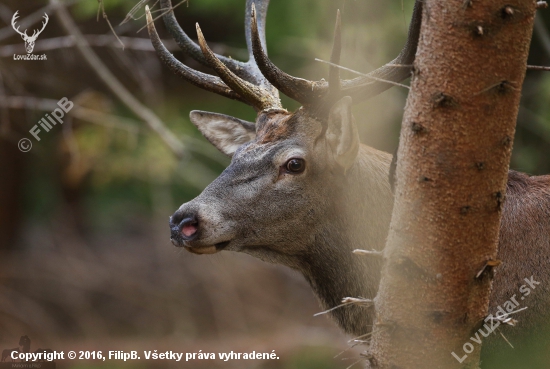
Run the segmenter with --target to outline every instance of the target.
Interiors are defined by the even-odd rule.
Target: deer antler
[[[341,19],[340,10],[338,10],[337,13],[333,44],[330,61],[333,64],[337,65],[340,63],[341,51]],[[338,96],[340,92],[341,88],[340,73],[340,69],[332,65],[331,65],[329,69],[329,75],[328,79],[329,87],[329,95],[334,96]]]
[[[410,76],[410,68],[403,68],[403,64],[413,64],[418,42],[422,9],[422,1],[416,1],[407,42],[398,57],[391,62],[365,76],[349,80],[340,80],[338,67],[331,66],[329,72],[329,81],[311,81],[289,75],[273,64],[267,56],[265,38],[265,22],[269,0],[247,0],[246,23],[246,39],[250,59],[245,63],[213,53],[208,47],[200,30],[197,25],[199,45],[189,38],[179,25],[172,10],[171,0],[160,0],[162,8],[166,13],[163,17],[169,32],[184,52],[199,62],[214,69],[221,78],[196,71],[186,66],[173,57],[163,45],[155,29],[148,7],[146,7],[148,28],[151,40],[161,60],[175,73],[197,86],[212,92],[247,103],[259,111],[270,109],[282,109],[278,95],[278,91],[305,105],[326,105],[327,99],[332,101],[343,96],[351,96],[354,102],[376,95],[390,88],[393,84],[382,81],[398,82]],[[338,11],[331,62],[335,64],[339,64],[341,47],[341,27],[340,14]]]
[[[165,47],[159,37],[156,31],[151,13],[147,5],[145,9],[149,35],[153,45],[159,57],[169,68],[173,72],[196,86],[223,96],[243,102],[247,103],[242,97],[230,89],[220,78],[194,70],[188,67],[175,58]]]
[[[365,98],[374,96],[390,88],[392,84],[378,81],[382,79],[397,83],[410,75],[410,68],[403,68],[402,65],[413,63],[416,52],[420,30],[422,7],[422,1],[416,1],[410,26],[407,42],[398,57],[389,63],[364,76],[349,80],[342,80],[339,96],[351,96],[355,104]],[[329,94],[330,85],[334,85],[337,73],[334,66],[331,66],[329,80],[330,84],[323,80],[319,81],[311,81],[291,76],[280,69],[271,62],[265,53],[257,31],[257,22],[252,16],[252,43],[254,55],[259,68],[267,79],[284,94],[305,105],[317,103]],[[335,42],[330,62],[337,64],[333,60],[339,59],[339,53],[340,47],[339,34],[340,23],[338,18],[335,33]]]
[[[247,0],[246,6],[245,23],[245,28],[246,40],[249,52],[249,61],[245,63],[231,58],[216,54],[216,57],[234,73],[245,80],[256,85],[261,86],[267,89],[271,89],[272,94],[278,96],[278,91],[266,80],[257,67],[252,54],[252,49],[250,43],[250,31],[251,8],[254,1],[257,3],[260,13],[258,17],[262,43],[265,47],[265,22],[269,0]],[[203,65],[210,67],[210,65],[202,52],[201,48],[183,31],[175,17],[172,7],[171,0],[160,0],[162,11],[167,13],[162,17],[166,27],[172,37],[184,52]]]
[[[419,40],[422,17],[422,12],[423,0],[416,0],[414,7],[411,22],[409,26],[408,34],[406,43],[400,53],[394,60],[379,68],[367,74],[367,76],[343,81],[342,86],[342,96],[351,96],[355,102],[377,95],[392,87],[392,83],[387,83],[372,79],[372,77],[393,82],[399,82],[409,77],[411,72],[411,68],[403,68],[404,65],[412,65],[414,61]]]
[[[26,28],[24,32],[20,32],[19,30],[20,26],[19,27],[18,25],[16,29],[16,22],[17,18],[19,18],[18,11],[16,11],[13,16],[11,22],[12,28],[19,34],[24,38],[28,38],[28,36],[26,33]]]
[[[169,32],[184,52],[199,62],[214,69],[222,79],[196,71],[186,66],[173,57],[162,44],[157,34],[148,10],[146,9],[149,34],[156,50],[162,61],[174,72],[197,86],[212,92],[244,102],[252,106],[259,111],[269,109],[282,109],[277,91],[261,73],[252,55],[252,49],[249,45],[250,60],[246,63],[214,54],[208,47],[198,27],[197,28],[200,46],[190,39],[183,31],[174,16],[170,0],[161,0],[161,7],[165,11],[164,20]],[[265,17],[269,0],[257,1],[261,4],[262,14],[261,30],[264,31]],[[245,33],[250,34],[250,22],[249,22]],[[245,19],[250,20],[251,15],[248,11]],[[247,0],[247,4],[252,4],[252,0]],[[263,41],[265,45],[265,36],[262,36]],[[248,38],[246,42],[250,45]]]
[[[239,77],[229,70],[229,69],[210,49],[207,45],[200,28],[197,22],[197,33],[200,46],[206,60],[209,64],[216,72],[224,82],[253,106],[260,111],[271,109],[282,109],[281,103],[277,96],[272,95],[269,91],[262,87],[254,85]]]
[[[262,44],[259,32],[258,22],[254,5],[253,6],[251,24],[251,43],[254,57],[260,70],[265,77],[270,82],[281,92],[293,99],[303,104],[308,104],[313,102],[318,98],[324,95],[328,86],[327,81],[321,81],[315,82],[292,76],[279,69],[276,65],[271,62],[266,53]]]

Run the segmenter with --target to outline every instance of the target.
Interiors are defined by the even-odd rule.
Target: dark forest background
[[[0,7],[0,349],[16,347],[21,334],[31,337],[33,349],[48,347],[59,350],[172,350],[180,352],[277,351],[280,361],[232,362],[212,361],[187,363],[188,367],[321,368],[346,368],[358,359],[358,351],[340,352],[351,345],[327,317],[312,317],[320,308],[300,275],[282,267],[266,264],[247,256],[223,252],[214,256],[196,256],[174,248],[169,241],[168,218],[181,204],[195,197],[230,161],[207,143],[187,118],[191,110],[197,109],[224,113],[253,121],[256,114],[250,107],[201,90],[174,76],[160,63],[148,40],[143,17],[118,26],[138,0],[103,0],[106,14],[125,46],[124,51],[101,15],[97,18],[98,0],[69,1],[67,6],[80,31],[115,77],[145,106],[151,109],[184,145],[184,159],[178,159],[144,121],[109,90],[75,48],[74,41],[63,29],[52,5],[45,1],[2,0]],[[313,58],[329,59],[336,8],[342,10],[344,66],[366,73],[396,57],[405,40],[413,1],[278,0],[271,3],[267,23],[267,43],[271,59],[286,72],[309,79],[327,78],[327,67]],[[532,174],[550,173],[550,73],[527,71],[511,167]],[[242,60],[247,55],[244,37],[244,0],[192,0],[176,8],[176,15],[185,31],[195,39],[194,26],[197,21],[214,51]],[[395,151],[407,89],[395,88],[354,108],[363,142],[388,153]],[[30,137],[29,130],[65,96],[77,106],[63,124],[42,135],[29,153],[21,153],[16,145],[22,137]],[[33,53],[47,55],[47,61],[13,61],[13,54],[25,54],[23,41],[11,28],[11,17],[18,9],[21,22],[31,21],[27,29],[39,28],[44,11],[50,16],[48,25],[38,39]],[[540,11],[528,64],[550,65],[550,11]],[[156,27],[176,57],[195,68],[208,71],[176,48],[159,19]],[[139,366],[173,367],[170,361],[140,362]],[[298,105],[283,97],[283,105],[292,111]],[[74,367],[87,367],[106,363],[77,362]],[[109,367],[131,365],[111,361]],[[134,17],[144,15],[141,8]]]

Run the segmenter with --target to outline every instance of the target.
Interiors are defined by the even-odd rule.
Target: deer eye
[[[286,162],[285,167],[288,172],[293,174],[297,174],[303,172],[305,169],[305,162],[303,159],[293,158],[291,159],[290,159]]]

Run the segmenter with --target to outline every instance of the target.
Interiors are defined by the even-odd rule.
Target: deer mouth
[[[217,252],[219,252],[218,251],[215,246],[197,247],[184,246],[184,248],[188,251],[192,253],[201,255],[204,254],[213,254]]]
[[[181,247],[190,252],[196,254],[214,254],[226,248],[231,242],[233,237],[232,232],[225,231],[220,233],[210,234],[207,229],[211,228],[208,222],[200,218],[199,214],[192,210],[182,211],[178,210],[169,220],[171,240],[172,244],[177,247]]]
[[[202,246],[196,247],[198,246],[192,247],[194,246],[189,245],[189,242],[185,242],[185,244],[183,245],[186,250],[192,253],[201,255],[204,254],[214,254],[223,250],[228,246],[231,241],[225,241],[209,246]]]
[[[221,251],[227,247],[231,241],[224,241],[226,242],[221,242],[216,244],[215,247],[217,251]]]

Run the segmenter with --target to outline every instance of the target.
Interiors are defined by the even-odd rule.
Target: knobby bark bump
[[[476,368],[479,364],[480,346],[469,339],[482,324],[487,312],[492,276],[489,270],[479,273],[496,258],[499,226],[522,83],[524,78],[535,13],[536,1],[502,0],[459,0],[447,1],[425,0],[421,35],[412,77],[411,90],[406,107],[398,156],[396,196],[379,293],[376,299],[376,316],[369,363],[372,368]]]

